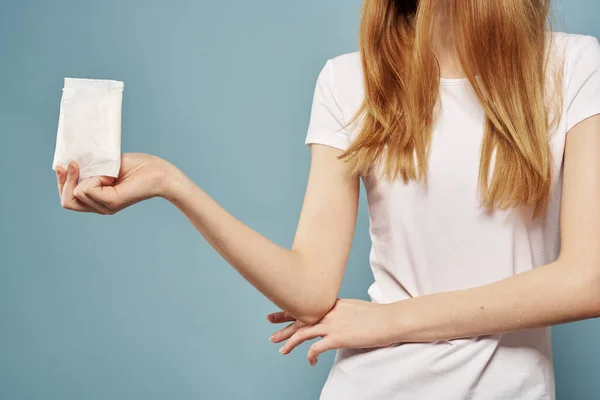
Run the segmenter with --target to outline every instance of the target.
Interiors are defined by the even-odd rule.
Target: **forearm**
[[[563,173],[560,218],[561,255],[557,261],[488,285],[460,291],[423,296],[390,305],[393,324],[389,331],[396,332],[396,341],[432,341],[499,333],[553,325],[600,316],[600,246],[598,240],[600,236],[600,156],[600,116],[595,116],[580,123],[571,130],[566,139]]]
[[[188,178],[179,171],[174,171],[169,178],[169,184],[164,197],[175,205],[186,216],[212,247],[250,283],[280,308],[300,319],[314,319],[327,312],[327,299],[323,297],[324,292],[318,290],[322,285],[314,281],[316,274],[307,273],[308,266],[301,254],[277,245],[235,218]]]
[[[394,342],[424,342],[469,337],[515,331],[558,324],[600,316],[600,287],[598,283],[597,274],[580,272],[585,268],[575,268],[558,261],[487,285],[464,290],[421,296],[389,305],[393,321],[393,330],[397,333]]]

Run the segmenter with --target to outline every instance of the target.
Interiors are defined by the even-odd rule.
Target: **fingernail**
[[[280,348],[279,351],[281,354],[284,354],[284,347],[286,346],[284,346]]]
[[[69,174],[73,174],[75,172],[75,168],[74,168],[73,164],[70,163],[68,166],[68,172]]]
[[[275,339],[275,335],[273,335],[268,339],[273,342]]]

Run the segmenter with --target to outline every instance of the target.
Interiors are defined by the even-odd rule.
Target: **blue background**
[[[360,0],[247,1],[67,0],[0,0],[0,168],[2,173],[0,204],[0,400],[35,399],[317,399],[334,356],[329,352],[314,369],[305,360],[307,345],[289,356],[281,356],[267,339],[274,330],[264,317],[275,308],[223,261],[174,207],[162,200],[147,201],[111,218],[68,212],[60,208],[51,166],[62,83],[64,76],[116,79],[125,81],[123,150],[154,153],[175,163],[234,215],[281,245],[291,246],[308,172],[309,150],[303,144],[316,77],[328,57],[356,50]],[[599,321],[587,321],[553,328],[558,399],[596,399],[600,390]],[[363,196],[357,232],[342,291],[342,296],[366,299],[366,290],[372,279],[368,265],[369,240],[366,209]],[[557,4],[557,28],[600,36],[598,0],[563,0],[565,5]]]

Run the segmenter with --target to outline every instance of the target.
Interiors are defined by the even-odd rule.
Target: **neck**
[[[440,77],[452,79],[466,77],[457,56],[454,45],[454,41],[455,39],[452,34],[451,24],[449,19],[444,13],[440,13],[434,26],[434,30],[432,33],[432,41],[433,51],[439,63],[440,69]]]

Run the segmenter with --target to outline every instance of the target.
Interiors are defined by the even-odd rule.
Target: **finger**
[[[73,192],[74,188],[77,186],[79,177],[79,168],[75,162],[70,162],[67,169],[67,176],[62,190],[61,199],[61,204],[63,208],[74,211],[84,212],[100,213],[74,197]]]
[[[89,190],[89,187],[96,185],[96,181],[100,181],[100,179],[96,177],[82,180],[75,188],[73,192],[74,197],[89,207],[94,209],[100,213],[106,215],[111,215],[113,214],[112,210],[108,209],[105,205],[96,201],[90,197],[86,194]]]
[[[278,343],[288,339],[299,330],[307,325],[299,321],[295,321],[284,328],[274,333],[270,338],[271,342]]]
[[[332,336],[328,336],[316,342],[311,345],[308,352],[307,357],[311,366],[315,366],[318,361],[318,356],[323,353],[329,350],[333,350],[337,348],[335,341],[330,337]]]
[[[58,187],[59,197],[62,197],[62,193],[64,185],[66,181],[67,176],[67,172],[64,168],[57,164],[56,169],[57,183]]]
[[[320,336],[325,335],[324,326],[320,325],[310,325],[302,328],[291,337],[280,350],[280,353],[284,354],[288,354],[294,349],[298,346],[305,341],[313,339]]]
[[[73,198],[73,189],[77,186],[79,178],[79,170],[78,165],[74,162],[70,162],[67,166],[67,175],[65,181],[63,185],[63,189],[61,194],[61,198],[65,199],[69,199]]]
[[[282,323],[295,321],[297,320],[293,316],[286,312],[282,311],[283,312],[270,313],[272,314],[267,315],[267,319],[272,323]]]

